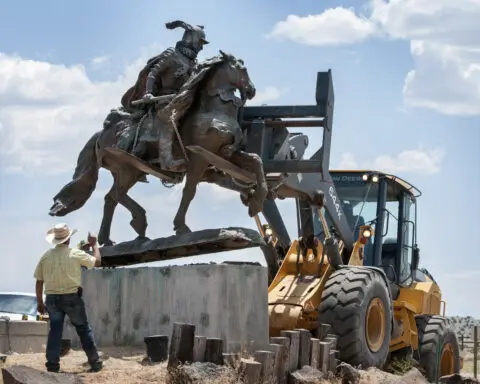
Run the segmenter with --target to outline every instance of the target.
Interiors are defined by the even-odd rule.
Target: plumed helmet
[[[201,50],[205,44],[209,44],[210,43],[206,40],[206,36],[204,30],[204,26],[200,25],[191,25],[180,20],[170,22],[166,23],[166,28],[171,29],[175,29],[180,27],[184,29],[185,31],[183,35],[182,40],[185,46],[192,49],[197,52]]]

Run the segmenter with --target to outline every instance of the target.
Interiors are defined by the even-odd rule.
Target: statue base
[[[228,228],[209,229],[193,232],[178,236],[174,235],[169,237],[150,240],[148,239],[140,239],[119,243],[112,246],[104,246],[99,249],[102,256],[102,267],[111,267],[131,265],[149,262],[160,261],[212,253],[256,247],[261,247],[266,244],[260,234],[255,230],[239,227],[230,227]]]

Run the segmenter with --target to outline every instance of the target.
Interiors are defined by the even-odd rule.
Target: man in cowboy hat
[[[150,99],[155,96],[175,95],[188,79],[197,62],[197,56],[205,44],[209,44],[206,38],[203,26],[192,25],[180,20],[165,23],[168,29],[183,28],[184,32],[182,39],[176,43],[175,47],[168,48],[160,54],[149,59],[144,68],[140,71],[136,83],[126,91],[121,100],[123,108],[136,116],[143,116],[151,110],[151,105]],[[173,130],[168,127],[160,127],[159,138],[154,130],[153,124],[145,121],[139,129],[138,142],[132,153],[141,158],[146,158],[148,142],[159,143],[159,152],[160,158],[153,160],[159,162],[163,170],[179,170],[185,165],[184,159],[174,160],[172,154]],[[130,127],[126,140],[118,144],[122,149],[129,150],[135,136],[137,125]],[[168,101],[155,103],[155,108],[162,108],[167,105]],[[131,103],[136,100],[143,100],[142,104],[136,106]],[[146,176],[139,181],[146,182]]]
[[[82,266],[90,268],[101,265],[101,256],[97,244],[97,239],[89,233],[88,242],[93,250],[93,256],[82,250],[69,247],[71,236],[76,233],[76,229],[70,229],[65,223],[56,225],[47,232],[46,240],[55,246],[45,252],[38,263],[34,273],[36,281],[36,293],[38,305],[38,311],[43,314],[48,311],[50,322],[50,326],[47,343],[46,354],[46,367],[48,371],[59,372],[60,366],[61,340],[65,315],[67,315],[75,328],[93,371],[98,371],[102,369],[102,362],[99,356],[92,330],[88,322],[84,304],[81,294]],[[44,304],[42,295],[44,287],[46,299]]]

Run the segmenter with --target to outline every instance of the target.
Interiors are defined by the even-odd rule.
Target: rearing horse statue
[[[187,157],[186,170],[173,176],[179,181],[186,177],[181,202],[173,222],[175,233],[179,235],[192,232],[186,223],[186,214],[190,204],[195,196],[197,185],[202,181],[208,181],[207,173],[222,171],[214,168],[208,158],[199,152],[185,149],[193,146],[202,148],[204,153],[208,153],[218,156],[242,169],[255,174],[256,184],[248,199],[249,213],[252,217],[261,211],[268,191],[261,160],[259,156],[244,151],[244,134],[238,122],[238,109],[255,96],[255,89],[242,60],[220,51],[220,55],[208,59],[198,65],[188,80],[169,104],[163,109],[157,111],[154,122],[157,129],[162,129],[163,124],[171,124],[179,136],[176,143],[177,151]],[[86,143],[79,155],[72,181],[65,185],[55,197],[49,213],[53,216],[63,216],[82,207],[92,194],[97,184],[99,167],[110,170],[114,180],[112,187],[106,195],[103,216],[98,238],[100,245],[113,245],[110,237],[111,225],[115,208],[119,203],[129,210],[132,216],[131,225],[140,238],[145,238],[147,225],[145,210],[128,195],[128,191],[138,182],[145,172],[112,152],[115,147],[122,132],[128,125],[128,114],[118,112],[116,117],[100,131],[96,132]],[[240,98],[234,94],[238,89]]]

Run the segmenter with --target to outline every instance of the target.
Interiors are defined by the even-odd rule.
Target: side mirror
[[[419,253],[419,248],[416,246],[415,245],[413,249],[412,262],[412,270],[415,271],[418,269],[419,262],[420,258]]]

